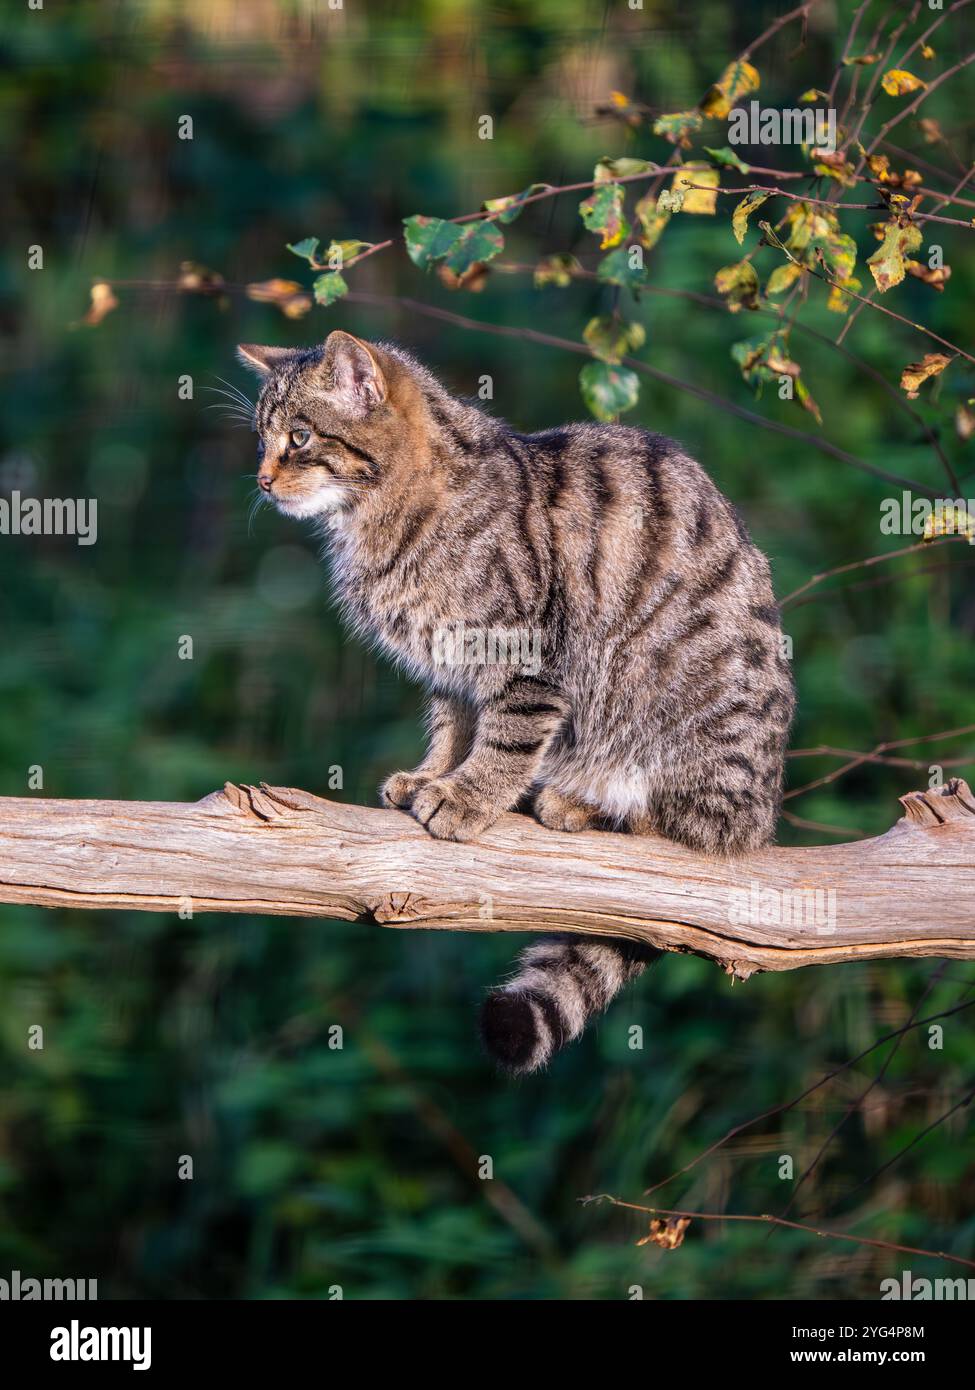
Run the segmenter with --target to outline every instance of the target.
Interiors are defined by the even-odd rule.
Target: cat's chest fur
[[[362,544],[350,528],[335,534],[332,551],[332,572],[334,591],[347,620],[357,633],[379,645],[385,654],[428,684],[463,695],[473,694],[474,672],[450,660],[451,638],[463,612],[455,578],[450,572],[411,563],[390,564],[375,547]]]

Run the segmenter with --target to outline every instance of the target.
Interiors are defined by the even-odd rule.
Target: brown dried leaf
[[[113,292],[111,285],[106,282],[97,282],[92,285],[90,292],[90,305],[82,321],[86,326],[96,326],[102,322],[104,318],[118,306],[118,301]]]
[[[905,267],[909,274],[921,280],[939,293],[944,291],[946,282],[951,276],[951,267],[947,265],[937,268],[932,268],[920,262],[913,260],[906,260]]]
[[[926,381],[941,374],[953,359],[950,355],[942,353],[927,353],[920,362],[908,364],[902,371],[900,384],[902,389],[906,391],[908,399],[917,399],[920,386]]]
[[[475,261],[458,275],[445,264],[441,265],[438,270],[438,277],[447,289],[454,290],[464,289],[473,292],[481,292],[484,288],[488,278],[489,270],[488,266],[482,262]]]
[[[690,1218],[684,1217],[671,1217],[664,1220],[656,1218],[651,1221],[648,1234],[636,1242],[637,1246],[653,1244],[664,1250],[673,1250],[679,1248],[683,1243],[686,1231],[690,1224]]]

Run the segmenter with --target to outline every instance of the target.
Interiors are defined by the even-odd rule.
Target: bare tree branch
[[[153,911],[236,912],[351,919],[401,927],[488,931],[564,931],[637,940],[664,950],[690,951],[713,959],[741,979],[759,971],[877,958],[933,956],[975,960],[975,800],[963,780],[901,798],[906,814],[882,837],[850,844],[800,849],[768,849],[739,860],[705,857],[664,839],[602,832],[555,834],[524,816],[507,815],[475,844],[436,841],[405,813],[334,803],[292,788],[228,786],[196,803],[84,801],[7,798],[0,803],[0,901],[41,906]]]

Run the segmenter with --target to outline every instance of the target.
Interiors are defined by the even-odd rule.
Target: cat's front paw
[[[498,819],[499,809],[484,802],[483,796],[455,778],[448,777],[430,780],[414,796],[411,808],[413,815],[435,838],[468,841],[475,839]]]
[[[418,772],[394,772],[383,784],[380,789],[380,798],[383,804],[394,809],[409,809],[418,791],[430,781],[429,775]]]

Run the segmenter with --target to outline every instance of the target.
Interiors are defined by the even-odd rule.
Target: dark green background
[[[371,804],[382,776],[419,759],[421,692],[343,633],[330,609],[314,542],[302,527],[262,510],[248,527],[255,438],[210,408],[219,376],[253,389],[232,355],[236,341],[310,343],[334,327],[403,341],[463,394],[491,374],[497,409],[523,430],[581,417],[578,356],[459,330],[393,305],[340,304],[295,323],[233,291],[223,300],[148,288],[119,288],[120,306],[99,328],[78,327],[92,279],[171,282],[186,259],[214,268],[232,285],[302,272],[284,244],[305,235],[384,239],[415,211],[451,217],[534,181],[582,181],[603,153],[667,157],[664,141],[592,116],[613,87],[666,112],[687,107],[784,5],[527,0],[517,4],[347,2],[339,16],[313,4],[47,2],[41,13],[11,4],[3,18],[0,140],[4,165],[3,428],[0,492],[98,497],[99,543],[84,549],[68,538],[0,538],[0,792],[26,796],[28,765],[44,766],[44,796],[194,800],[233,778],[328,790],[328,766],[344,768],[343,798]],[[101,1296],[323,1296],[337,1283],[349,1298],[622,1298],[638,1283],[647,1298],[875,1298],[886,1274],[958,1274],[949,1266],[755,1227],[696,1223],[678,1253],[635,1247],[641,1217],[576,1200],[599,1190],[632,1200],[736,1123],[788,1099],[910,1015],[936,964],[875,963],[732,982],[697,958],[667,957],[544,1075],[514,1083],[492,1074],[473,1033],[477,1000],[512,958],[512,937],[408,933],[323,921],[1,909],[0,915],[0,1271],[98,1278]],[[971,551],[959,543],[829,585],[789,613],[800,701],[793,746],[862,747],[975,722]],[[914,1031],[797,1203],[851,1232],[975,1256],[970,1112],[965,1108],[877,1180],[855,1188],[975,1084],[971,1015],[949,1019],[942,1052]],[[819,570],[908,543],[879,535],[879,502],[897,489],[820,453],[647,380],[632,420],[681,438],[743,511],[784,595]],[[788,1114],[746,1133],[658,1196],[706,1211],[782,1211],[792,1187],[777,1177],[780,1153],[802,1168],[882,1064],[884,1049]],[[938,490],[944,475],[917,427],[870,376],[817,340],[796,337],[793,350],[824,413],[823,435],[858,456]],[[812,418],[769,392],[756,406],[729,356],[730,344],[770,323],[651,293],[633,311],[647,326],[646,361],[778,421],[817,432]],[[482,295],[451,294],[395,248],[348,273],[353,290],[417,298],[493,322],[538,327],[574,340],[611,292],[586,284],[535,292],[527,275],[494,275]],[[818,6],[803,55],[794,24],[756,55],[766,104],[791,104],[807,86],[827,87],[854,5]],[[927,771],[869,766],[790,804],[799,816],[879,834]],[[677,217],[650,258],[652,286],[712,293],[714,270],[738,257],[724,197],[717,218]],[[965,230],[937,229],[954,274],[943,297],[910,280],[887,302],[967,346],[975,265]],[[509,260],[568,248],[595,263],[572,194],[531,208],[509,231]],[[866,310],[846,342],[889,381],[932,345]],[[972,477],[972,447],[955,439],[950,416],[975,385],[957,363],[917,408],[939,427],[958,473]],[[972,80],[963,75],[929,100],[963,162],[972,159]],[[973,26],[962,14],[937,35],[935,72],[972,47]],[[949,962],[921,1016],[964,998],[972,967]],[[803,319],[832,338],[840,326],[816,286]],[[957,165],[904,122],[897,137],[953,173]],[[916,750],[926,763],[973,749],[973,736]],[[793,786],[838,766],[836,759],[793,762]],[[491,1185],[465,1169],[464,1146],[495,1161]],[[865,258],[876,213],[847,218]],[[830,836],[782,825],[784,843],[815,843]],[[797,162],[797,151],[754,152],[758,163]],[[44,246],[44,270],[26,270],[28,245]],[[495,139],[476,139],[479,115],[494,115]],[[194,1155],[195,1180],[176,1180],[182,1153]],[[25,1047],[33,1023],[46,1029],[42,1053]],[[177,659],[180,635],[194,636],[194,660]],[[194,117],[194,140],[175,138],[182,114]],[[182,373],[196,383],[192,401],[176,399]],[[631,1025],[644,1027],[645,1049],[628,1050]],[[344,1050],[328,1049],[333,1024],[345,1028]],[[896,108],[881,96],[870,129]]]

